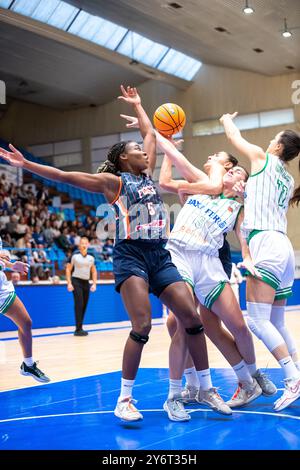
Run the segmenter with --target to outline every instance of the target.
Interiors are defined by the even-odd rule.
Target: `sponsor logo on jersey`
[[[138,191],[139,197],[143,198],[141,197],[148,195],[156,195],[156,191],[154,187],[149,185],[149,186],[144,187],[139,190]]]

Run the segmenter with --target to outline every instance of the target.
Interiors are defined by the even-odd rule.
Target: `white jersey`
[[[245,209],[244,220],[242,226],[243,235],[247,238],[253,230],[267,230],[278,231],[286,234],[287,228],[287,220],[286,215],[288,208],[289,201],[292,196],[294,184],[293,178],[287,171],[283,162],[276,156],[267,153],[265,165],[262,170],[257,173],[250,176],[246,184],[244,205]]]
[[[84,280],[89,280],[90,278],[91,267],[95,264],[95,260],[93,256],[88,254],[84,256],[80,253],[76,253],[72,255],[71,261],[72,265],[73,263],[74,269],[72,273],[72,277],[78,278]]]
[[[242,206],[239,202],[232,198],[227,198],[222,195],[217,197],[206,195],[194,195],[189,197],[180,212],[176,220],[174,227],[171,232],[167,246],[167,248],[173,245],[180,246],[186,250],[196,250],[202,253],[209,255],[218,257],[218,251],[224,244],[223,234],[229,232],[234,228],[238,214]]]
[[[1,312],[1,306],[5,299],[7,295],[13,292],[14,292],[14,287],[11,281],[8,280],[4,272],[1,269],[0,274],[0,314]],[[1,252],[3,248],[1,236],[0,238],[0,252]]]

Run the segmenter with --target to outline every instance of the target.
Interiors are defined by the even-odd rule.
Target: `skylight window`
[[[166,53],[168,51],[168,47],[154,42],[134,32],[130,31],[117,49],[117,53],[118,52],[131,58],[155,68],[156,66]]]
[[[48,24],[56,27],[60,29],[66,30],[78,12],[80,10],[63,1],[57,0],[15,0],[10,9],[18,13]]]
[[[73,23],[67,31],[87,40],[91,41],[108,48],[114,50],[118,45],[128,30],[102,18],[89,14],[83,11],[81,11],[78,15]]]
[[[200,68],[202,64],[198,61],[184,54],[173,49],[170,49],[166,55],[158,66],[158,69],[170,74],[175,75],[179,77],[187,80],[191,80]]]
[[[169,47],[155,42],[123,27],[102,18],[98,16],[92,15],[61,0],[14,0],[0,0],[0,7],[7,9],[68,32],[88,41],[90,41],[126,56],[132,59],[162,71],[168,74],[176,76],[189,81],[191,81],[201,66],[201,62]]]

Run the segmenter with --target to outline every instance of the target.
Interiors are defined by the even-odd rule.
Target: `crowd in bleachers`
[[[113,242],[109,239],[102,241],[97,236],[96,231],[99,218],[95,217],[93,209],[90,213],[76,214],[74,208],[53,207],[52,199],[49,195],[49,189],[41,183],[17,186],[7,181],[4,173],[0,177],[0,232],[4,246],[12,248],[11,254],[12,258],[21,260],[29,263],[31,279],[35,282],[55,275],[54,268],[63,269],[66,262],[78,245],[80,237],[85,236],[90,240],[90,248],[99,264],[107,264],[106,270],[110,270]]]

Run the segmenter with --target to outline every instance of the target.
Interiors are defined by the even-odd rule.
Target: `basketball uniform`
[[[188,198],[178,216],[166,247],[171,253],[172,260],[177,267],[184,280],[191,285],[199,301],[209,309],[221,293],[229,279],[225,272],[219,257],[219,251],[222,247],[224,242],[224,233],[233,230],[242,205],[233,198],[227,198],[222,195],[217,197],[206,195],[193,195]]]
[[[165,248],[166,241],[167,215],[162,201],[151,177],[145,174],[138,176],[125,172],[121,174],[118,193],[112,204],[116,214],[116,235],[113,256],[113,266],[115,278],[115,289],[119,292],[124,281],[133,275],[143,278],[149,285],[149,290],[159,297],[163,290],[169,285],[182,279],[171,259],[170,254]]]
[[[291,296],[295,269],[295,260],[292,246],[287,236],[287,219],[286,215],[290,199],[293,193],[294,181],[292,177],[287,171],[284,164],[278,157],[267,153],[265,165],[261,171],[249,176],[245,191],[245,215],[241,230],[248,242],[250,252],[253,262],[260,273],[263,281],[276,289],[275,300],[279,300]]]
[[[0,272],[0,314],[5,314],[13,303],[16,297],[16,294],[12,282],[8,280],[2,269]],[[0,251],[1,253],[3,247],[1,237],[0,238]]]

